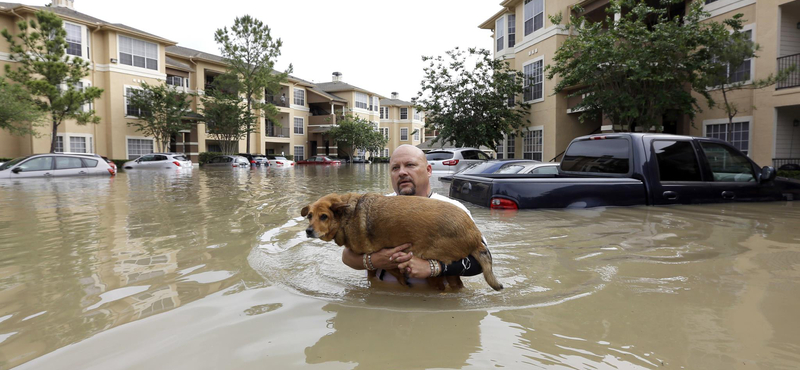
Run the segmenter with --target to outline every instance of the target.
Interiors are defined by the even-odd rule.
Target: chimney
[[[73,9],[74,11],[74,0],[52,0],[52,6],[59,7],[65,7],[69,9]]]
[[[396,92],[392,92],[391,94],[391,98],[393,99],[397,99],[399,98],[399,94]]]
[[[335,82],[341,82],[342,78],[342,73],[338,72],[333,72],[332,75],[332,81]]]

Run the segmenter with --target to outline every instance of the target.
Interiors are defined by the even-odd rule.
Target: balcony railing
[[[789,74],[787,79],[778,83],[775,90],[779,89],[790,88],[800,86],[800,52],[799,54],[795,54],[777,58],[779,72],[787,69],[791,67],[791,66],[795,66],[795,70]]]
[[[285,127],[267,126],[266,131],[266,136],[268,137],[272,137],[289,138],[290,136],[290,132],[289,128]]]
[[[279,96],[267,96],[265,100],[266,100],[266,102],[274,105],[280,107],[289,107],[289,103],[288,98],[283,101],[281,101],[281,97]]]
[[[794,164],[800,166],[800,158],[773,158],[773,166],[776,170],[787,164]]]

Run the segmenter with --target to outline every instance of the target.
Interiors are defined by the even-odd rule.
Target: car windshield
[[[454,154],[453,152],[447,152],[443,151],[441,152],[430,152],[426,154],[426,157],[428,161],[435,160],[444,160],[453,158]]]
[[[20,162],[28,158],[27,156],[25,157],[21,157],[17,158],[5,163],[1,166],[0,167],[0,171],[7,169],[14,166]]]
[[[519,173],[523,168],[524,170],[525,166],[521,164],[515,163],[511,164],[508,164],[504,165],[494,172],[496,174],[514,174]]]
[[[471,165],[459,172],[465,174],[477,174],[484,173],[492,167],[497,165],[497,162],[479,162]]]
[[[276,161],[277,160],[287,160],[287,158],[283,157],[274,157]]]

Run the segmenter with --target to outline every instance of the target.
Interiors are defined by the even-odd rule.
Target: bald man
[[[395,150],[390,159],[391,179],[393,188],[395,192],[386,196],[416,196],[427,197],[451,203],[459,207],[471,217],[470,212],[460,203],[447,197],[432,192],[430,181],[432,174],[432,167],[427,161],[425,154],[417,147],[410,145],[401,145]],[[377,275],[381,280],[394,278],[389,274],[384,274],[382,270],[399,268],[412,278],[426,278],[431,276],[431,263],[427,260],[422,259],[405,252],[411,245],[406,244],[391,248],[387,248],[369,255],[372,267],[379,270]],[[447,265],[439,261],[433,261],[439,264],[440,276],[473,276],[482,273],[481,267],[473,257],[471,256]],[[347,247],[343,249],[342,261],[348,266],[354,269],[361,270],[368,269],[364,262],[364,255],[355,253]]]

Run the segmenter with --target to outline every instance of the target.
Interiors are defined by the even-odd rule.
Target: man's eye
[[[320,216],[320,220],[323,221],[327,220],[328,218],[329,217],[325,214],[324,214]]]

